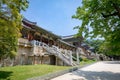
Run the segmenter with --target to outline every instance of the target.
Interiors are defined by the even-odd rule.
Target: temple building
[[[68,43],[77,47],[78,56],[74,55],[77,57],[78,57],[82,58],[85,57],[89,59],[93,59],[95,57],[95,53],[94,55],[93,51],[90,50],[90,47],[83,42],[83,37],[81,36],[82,37],[78,37],[74,35],[70,35],[68,36],[62,36],[62,40]]]
[[[6,63],[8,65],[27,65],[44,64],[56,65],[69,66],[75,66],[79,64],[79,58],[82,53],[83,55],[85,51],[81,47],[81,43],[83,39],[82,37],[76,37],[76,39],[73,35],[69,36],[66,36],[62,37],[55,34],[51,32],[44,29],[36,24],[36,22],[32,22],[24,18],[22,21],[22,25],[23,27],[21,31],[21,38],[18,39],[18,49],[17,54],[14,60],[9,60],[5,59],[7,60],[3,63]]]
[[[15,60],[16,65],[22,64],[20,65],[29,64],[43,64],[60,65],[68,65],[72,66],[77,65],[77,61],[76,64],[73,60],[73,55],[77,55],[76,53],[77,47],[62,40],[60,36],[56,35],[51,32],[44,29],[40,27],[34,22],[32,22],[24,18],[22,22],[23,28],[21,31],[22,35],[20,39],[18,40],[19,44],[18,42],[19,49],[18,47],[18,53]]]

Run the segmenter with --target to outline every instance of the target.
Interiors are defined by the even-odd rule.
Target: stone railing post
[[[79,64],[80,63],[79,58],[80,49],[78,48],[76,51],[77,60],[77,64]]]
[[[72,55],[72,51],[69,51],[70,61],[71,66],[73,62]]]

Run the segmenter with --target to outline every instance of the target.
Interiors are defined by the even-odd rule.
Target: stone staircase
[[[46,44],[42,42],[37,42],[35,41],[31,43],[33,44],[31,45],[36,46],[40,46],[44,48],[42,49],[46,49],[44,50],[48,53],[46,54],[53,55],[54,55],[65,63],[70,66],[75,66],[78,65],[74,62],[73,61],[72,51],[65,51],[65,53],[62,53],[63,50],[58,48],[59,47],[54,46],[54,45],[51,47],[50,47]],[[38,45],[35,45],[36,44]]]

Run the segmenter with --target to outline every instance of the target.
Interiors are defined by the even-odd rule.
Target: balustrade
[[[66,62],[66,63],[71,65],[72,63],[72,51],[60,48],[56,47],[58,46],[52,45],[52,47],[49,47],[46,43],[34,40],[30,42],[32,43],[31,44],[35,47],[38,47],[36,46],[40,47],[39,46],[41,47],[45,49],[49,54],[53,54],[61,59]],[[42,49],[40,52],[41,54]]]

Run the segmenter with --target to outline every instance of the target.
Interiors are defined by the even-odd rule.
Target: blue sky
[[[77,30],[73,30],[73,26],[74,27],[81,24],[81,22],[75,19],[72,19],[71,16],[75,14],[77,7],[81,5],[81,0],[29,0],[29,8],[24,12],[21,13],[25,16],[24,17],[31,21],[36,22],[37,22],[37,25],[45,29],[54,33],[55,34],[62,36],[72,35],[77,33]]]

